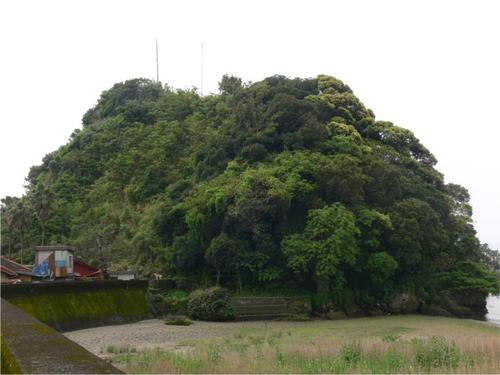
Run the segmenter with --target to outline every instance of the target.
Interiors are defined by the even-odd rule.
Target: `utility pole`
[[[203,72],[204,54],[204,45],[202,41],[201,46],[201,80],[200,91],[202,97],[203,95]]]
[[[156,78],[158,84],[159,82],[159,72],[158,55],[158,41],[159,40],[155,39],[156,43]]]

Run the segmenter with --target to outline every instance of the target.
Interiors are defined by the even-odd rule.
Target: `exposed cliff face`
[[[386,308],[387,312],[395,314],[401,313],[405,314],[420,313],[428,315],[442,316],[464,318],[468,318],[484,320],[487,313],[485,296],[475,294],[463,295],[458,294],[453,298],[442,297],[442,299],[433,304],[429,304],[421,300],[413,293],[403,293],[395,296],[391,302]]]
[[[452,298],[452,303],[448,305],[448,309],[457,316],[463,318],[484,319],[488,311],[486,305],[486,300],[488,296],[477,293],[469,292],[464,293],[459,293],[455,294]]]

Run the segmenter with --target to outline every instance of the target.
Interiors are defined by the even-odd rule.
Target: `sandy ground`
[[[111,346],[123,349],[129,348],[138,351],[142,351],[150,349],[158,349],[178,351],[188,351],[192,348],[187,341],[195,339],[203,339],[212,337],[232,335],[245,328],[286,328],[293,326],[323,324],[321,320],[305,322],[275,321],[256,321],[228,322],[220,323],[195,321],[191,326],[179,326],[165,325],[162,320],[152,319],[129,324],[98,327],[63,333],[67,337],[76,342],[95,354],[104,358],[114,356],[106,350]],[[499,326],[492,322],[483,322],[471,320],[469,322]]]
[[[165,325],[162,320],[152,319],[129,324],[99,327],[80,330],[64,333],[65,336],[81,345],[98,356],[105,357],[111,355],[106,351],[109,346],[121,348],[133,348],[138,351],[157,348],[162,349],[181,350],[190,348],[184,341],[194,339],[201,339],[219,336],[231,335],[238,332],[243,328],[258,327],[269,327],[288,326],[292,324],[301,325],[305,322],[258,321],[248,322],[228,322],[220,323],[195,321],[191,326],[179,326]],[[315,322],[307,322],[310,324]]]

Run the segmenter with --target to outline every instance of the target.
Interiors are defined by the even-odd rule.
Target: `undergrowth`
[[[343,338],[324,337],[320,340],[309,340],[299,335],[278,331],[260,335],[239,333],[222,339],[203,342],[187,353],[178,353],[170,351],[152,351],[135,354],[129,353],[116,357],[117,361],[126,371],[136,373],[453,373],[490,372],[499,366],[485,353],[469,353],[459,348],[456,343],[441,336],[408,339],[389,335],[382,338],[367,338],[359,340],[350,340]]]

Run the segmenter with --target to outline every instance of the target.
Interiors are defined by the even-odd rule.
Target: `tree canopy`
[[[2,253],[29,260],[32,245],[66,243],[78,246],[79,256],[94,264],[117,270],[133,266],[144,276],[157,272],[176,280],[179,285],[221,285],[236,289],[281,287],[295,290],[343,293],[357,297],[359,304],[369,304],[399,292],[411,290],[429,303],[468,289],[485,297],[489,292],[498,292],[498,283],[490,268],[492,255],[479,242],[472,224],[472,212],[466,188],[444,182],[443,175],[435,169],[436,159],[411,131],[376,118],[341,80],[326,75],[304,79],[276,75],[255,83],[244,83],[238,77],[224,76],[220,83],[220,94],[201,97],[193,90],[176,90],[145,79],[136,79],[117,84],[102,94],[96,106],[83,115],[83,128],[75,130],[66,144],[44,157],[42,165],[32,167],[28,174],[26,194],[21,198],[7,197],[2,200]]]

